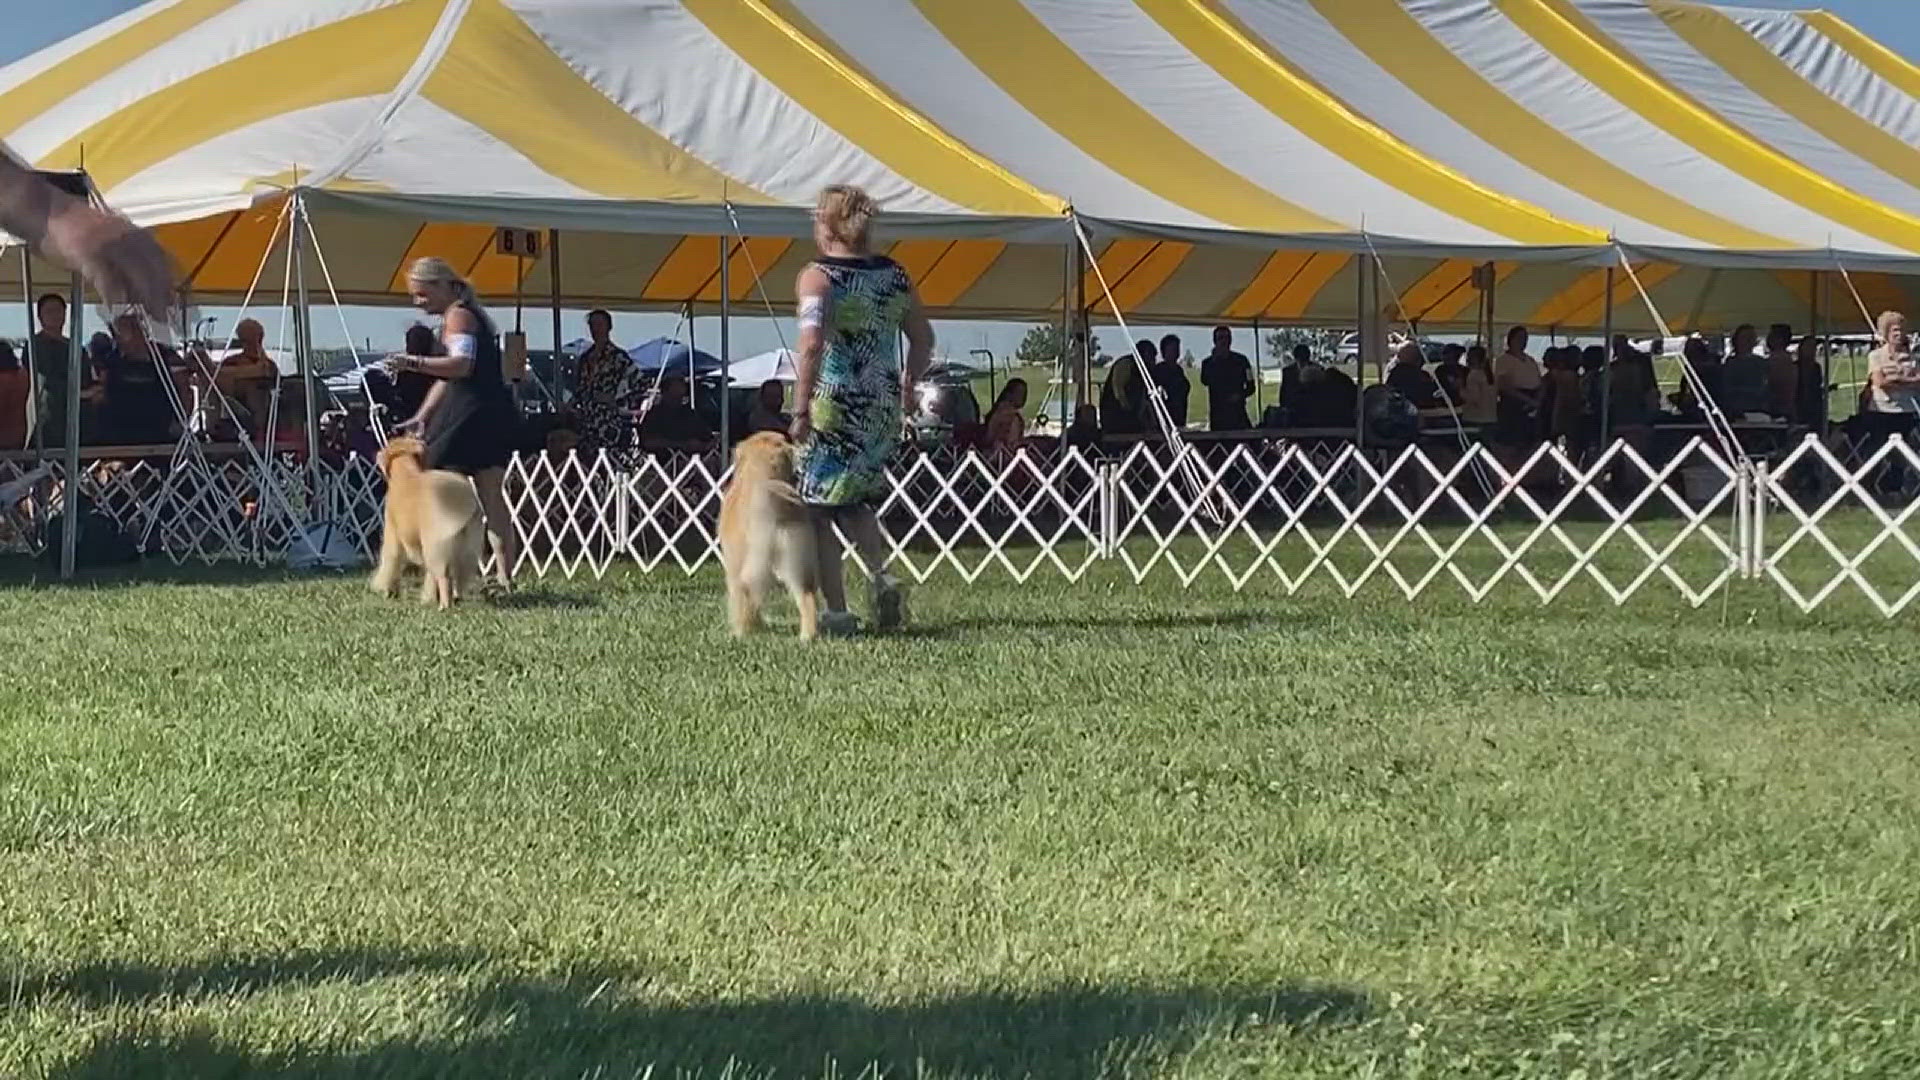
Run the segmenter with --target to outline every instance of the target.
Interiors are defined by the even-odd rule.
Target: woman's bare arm
[[[825,328],[831,289],[827,274],[817,266],[809,266],[799,274],[796,284],[797,334],[795,363],[796,373],[793,414],[789,429],[790,438],[797,443],[803,441],[811,434],[811,404],[817,385],[820,365],[825,349]]]
[[[452,355],[451,341],[458,335],[473,337],[479,332],[479,320],[465,307],[455,307],[448,310],[442,332],[443,343],[448,344],[449,355],[435,356],[417,356],[409,354],[397,354],[393,357],[395,369],[399,371],[414,371],[441,379],[463,379],[472,375],[473,361],[471,356]]]
[[[917,402],[915,387],[930,365],[935,343],[935,335],[916,290],[909,289],[909,303],[902,322],[902,329],[908,341],[908,350],[901,388],[903,409],[910,414],[915,410]]]

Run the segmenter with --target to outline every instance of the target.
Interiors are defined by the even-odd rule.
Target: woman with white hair
[[[827,634],[846,634],[859,628],[859,620],[848,611],[837,525],[851,537],[870,580],[874,628],[896,629],[906,618],[902,584],[886,570],[886,546],[874,508],[889,490],[887,469],[912,406],[912,388],[931,358],[934,336],[907,272],[892,260],[871,250],[870,224],[878,208],[864,190],[849,185],[832,185],[821,191],[813,218],[818,255],[799,275],[796,286],[799,331],[791,438],[797,446],[797,488],[815,517],[824,604],[820,628]],[[904,365],[898,344],[902,335],[909,342]]]
[[[503,376],[502,354],[497,331],[469,283],[441,258],[425,257],[416,261],[409,270],[409,287],[414,305],[427,314],[441,316],[441,355],[397,354],[388,359],[395,373],[418,372],[436,379],[418,413],[402,426],[420,429],[425,446],[424,467],[465,473],[472,478],[482,506],[500,588],[509,589],[516,555],[512,517],[504,498],[504,477],[519,420],[517,409]]]
[[[1886,310],[1876,320],[1876,335],[1881,344],[1869,355],[1866,409],[1861,421],[1866,439],[1859,452],[1868,457],[1893,437],[1905,438],[1911,446],[1920,429],[1920,361],[1912,352],[1905,314]],[[1879,473],[1877,487],[1890,494],[1900,491],[1907,482],[1907,471],[1898,455],[1890,455]]]

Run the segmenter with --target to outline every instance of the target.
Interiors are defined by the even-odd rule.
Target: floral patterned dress
[[[880,499],[887,490],[887,466],[898,444],[902,426],[900,328],[911,300],[911,281],[900,265],[882,256],[850,258],[820,256],[816,261],[830,281],[825,328],[826,346],[811,407],[812,435],[797,456],[798,489],[806,503],[824,506],[849,506]]]
[[[608,343],[591,345],[578,361],[574,407],[579,427],[580,449],[591,452],[598,449],[617,450],[625,448],[629,417],[620,408],[620,390],[624,379],[632,364],[630,357],[618,346]]]

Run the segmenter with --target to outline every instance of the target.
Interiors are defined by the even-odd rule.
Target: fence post
[[[1102,459],[1097,468],[1098,504],[1098,540],[1096,546],[1096,556],[1101,559],[1110,559],[1114,556],[1117,545],[1117,471],[1111,461]]]
[[[616,487],[614,502],[614,526],[616,534],[612,544],[612,553],[615,558],[623,554],[633,558],[629,500],[631,492],[631,475],[621,462],[614,462],[612,473]],[[603,461],[614,461],[614,457],[603,448],[599,451]]]
[[[1764,529],[1770,482],[1770,464],[1762,461],[1755,464],[1752,505],[1750,511],[1751,535],[1751,576],[1756,579],[1764,578],[1767,560]]]
[[[1734,459],[1734,524],[1735,544],[1733,569],[1736,575],[1742,579],[1751,578],[1752,544],[1750,521],[1751,513],[1751,475],[1749,462],[1743,454]]]

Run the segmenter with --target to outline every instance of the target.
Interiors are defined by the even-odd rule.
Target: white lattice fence
[[[1737,564],[1737,470],[1698,440],[1658,467],[1623,442],[1584,466],[1571,461],[1556,447],[1544,446],[1522,461],[1507,462],[1482,445],[1447,454],[1412,447],[1381,456],[1347,445],[1333,451],[1299,444],[1239,445],[1230,453],[1179,465],[1164,448],[1141,446],[1119,466],[1115,554],[1138,581],[1163,568],[1187,585],[1216,572],[1236,591],[1265,576],[1292,594],[1323,578],[1349,598],[1377,579],[1411,599],[1446,581],[1479,602],[1503,582],[1517,582],[1543,602],[1552,602],[1578,581],[1589,581],[1617,605],[1656,581],[1670,585],[1691,604],[1702,604],[1730,579]]]
[[[1022,582],[1044,574],[1075,582],[1109,559],[1136,582],[1165,574],[1188,586],[1215,579],[1238,591],[1266,583],[1292,595],[1319,582],[1350,598],[1371,586],[1409,598],[1453,588],[1478,603],[1504,585],[1549,604],[1579,589],[1620,605],[1654,588],[1701,606],[1741,577],[1768,581],[1801,610],[1814,611],[1845,593],[1859,594],[1887,617],[1915,607],[1920,594],[1919,450],[1899,437],[1862,447],[1810,438],[1768,462],[1731,461],[1699,438],[1656,460],[1624,442],[1578,463],[1551,445],[1512,461],[1482,446],[1369,451],[1338,443],[1251,442],[1189,449],[1183,461],[1161,445],[1143,443],[1116,457],[906,450],[897,461],[880,512],[900,571],[920,582],[948,572],[970,582],[1000,572]],[[384,486],[372,464],[356,457],[314,475],[291,459],[270,462],[277,491],[246,458],[89,462],[80,482],[96,507],[171,561],[280,560],[298,543],[296,528],[329,523],[369,557],[378,539]],[[716,522],[726,475],[718,458],[538,455],[515,459],[506,488],[520,541],[518,571],[537,576],[602,575],[625,560],[648,572],[671,566],[691,575],[717,557]],[[43,514],[61,497],[58,465],[0,518],[0,544],[13,551],[37,551]],[[0,486],[29,474],[25,464],[0,461]]]
[[[1888,618],[1909,609],[1920,596],[1920,518],[1920,498],[1920,449],[1897,436],[1874,447],[1843,443],[1839,451],[1811,436],[1765,470],[1756,506],[1754,545],[1761,571],[1802,611],[1812,612],[1848,585]]]

